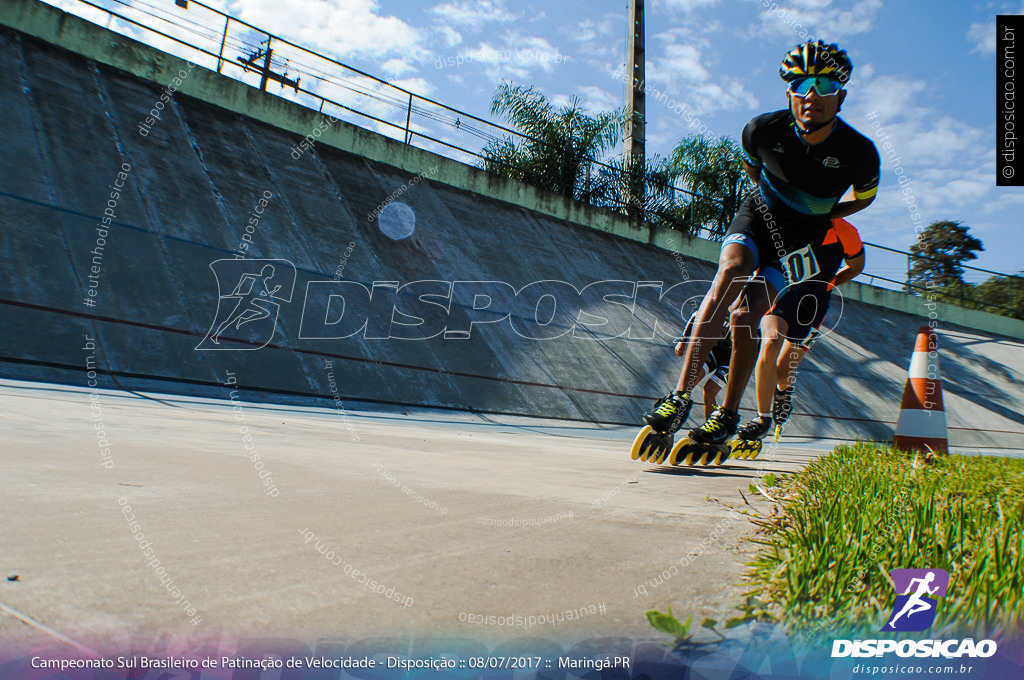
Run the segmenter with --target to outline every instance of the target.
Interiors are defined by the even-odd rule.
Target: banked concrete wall
[[[0,99],[8,116],[0,130],[0,222],[2,226],[0,375],[81,384],[94,367],[103,385],[224,397],[229,376],[250,398],[320,403],[338,393],[345,401],[415,405],[608,422],[636,422],[639,411],[673,384],[680,364],[653,323],[660,318],[667,334],[678,329],[682,301],[705,290],[716,246],[646,225],[636,229],[621,217],[511,182],[343,123],[328,130],[315,150],[294,158],[293,146],[321,122],[316,113],[164,54],[32,0],[8,0],[0,34],[0,69],[17,77],[0,80]],[[915,334],[931,310],[938,321],[951,440],[961,446],[1021,446],[1024,348],[1021,322],[942,305],[929,309],[921,299],[858,284],[849,287],[837,331],[818,344],[802,371],[797,412],[789,434],[886,439],[891,435]],[[294,295],[282,301],[274,335],[262,350],[258,323],[247,326],[250,344],[222,342],[235,350],[199,349],[218,312],[218,285],[210,263],[233,256],[245,241],[247,257],[287,261],[295,266]],[[546,292],[609,321],[593,334],[562,315],[545,325],[530,322],[547,309]],[[145,137],[137,129],[180,69],[189,74]],[[371,322],[345,339],[312,339],[318,325],[336,330],[362,315]],[[413,236],[395,242],[380,226],[407,226],[415,218]],[[440,332],[493,318],[459,340]],[[455,285],[453,301],[444,282],[394,289],[415,281],[499,283]],[[402,193],[380,218],[374,214],[396,190]],[[395,330],[424,339],[384,339]],[[333,292],[318,282],[341,279]],[[395,303],[412,317],[390,314]],[[102,225],[108,207],[115,218]]]

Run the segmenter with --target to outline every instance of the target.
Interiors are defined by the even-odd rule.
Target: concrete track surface
[[[684,617],[726,616],[741,578],[752,523],[727,507],[748,508],[737,492],[762,472],[790,473],[830,446],[819,444],[781,445],[758,461],[728,462],[720,467],[675,469],[642,464],[628,459],[634,429],[589,427],[561,422],[423,411],[355,413],[186,398],[8,382],[0,385],[4,454],[0,479],[1,570],[21,577],[0,582],[0,639],[22,648],[54,642],[51,635],[10,615],[11,609],[93,648],[117,650],[118,643],[217,634],[314,640],[327,636],[352,638],[433,634],[488,639],[531,637],[577,639],[598,635],[653,637],[643,611],[670,606]],[[202,620],[195,624],[149,563],[154,557]],[[400,594],[401,603],[365,589],[347,565]],[[471,624],[469,615],[525,617],[523,625]],[[582,610],[585,616],[526,628],[525,619]],[[246,445],[258,452],[274,486],[263,484]],[[144,540],[132,535],[123,504],[128,504]],[[110,444],[106,459],[98,444],[97,426]],[[676,566],[711,537],[687,567]]]

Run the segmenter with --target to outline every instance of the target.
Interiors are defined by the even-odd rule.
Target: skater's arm
[[[830,214],[830,219],[844,218],[868,207],[873,202],[875,197],[871,197],[862,199],[854,199],[837,203]]]
[[[866,258],[863,252],[860,255],[847,259],[845,265],[836,275],[833,281],[833,286],[840,286],[852,280],[863,272]]]
[[[751,165],[745,160],[741,159],[745,171],[752,181],[756,184],[759,180],[760,170]]]

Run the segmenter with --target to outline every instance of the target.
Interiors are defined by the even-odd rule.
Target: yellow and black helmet
[[[787,82],[791,82],[799,78],[810,77],[827,77],[845,85],[849,79],[853,66],[846,52],[833,43],[826,45],[820,40],[814,43],[808,41],[795,47],[785,56],[780,67],[780,77]]]

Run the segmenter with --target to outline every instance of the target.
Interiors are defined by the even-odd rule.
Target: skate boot
[[[773,418],[759,415],[753,419],[738,431],[736,439],[731,443],[731,453],[733,457],[740,459],[752,459],[758,456],[762,448],[762,441],[771,429]]]
[[[783,425],[788,421],[792,411],[792,395],[795,388],[791,386],[785,390],[779,390],[776,386],[773,403],[773,418],[776,424],[774,436],[774,441],[778,441],[780,437]]]
[[[688,394],[671,393],[657,403],[653,411],[644,414],[643,418],[647,424],[637,435],[631,449],[631,459],[660,464],[665,460],[672,448],[675,433],[685,421],[692,406],[692,401]]]
[[[692,401],[688,394],[671,393],[657,403],[654,410],[643,415],[644,420],[656,432],[662,434],[671,434],[678,430],[686,420],[692,407]]]
[[[699,463],[703,465],[713,462],[718,466],[729,457],[729,440],[735,432],[739,419],[738,413],[727,410],[723,407],[713,412],[708,420],[702,426],[690,430],[688,436],[673,447],[669,460],[672,465],[682,464],[687,466]]]

